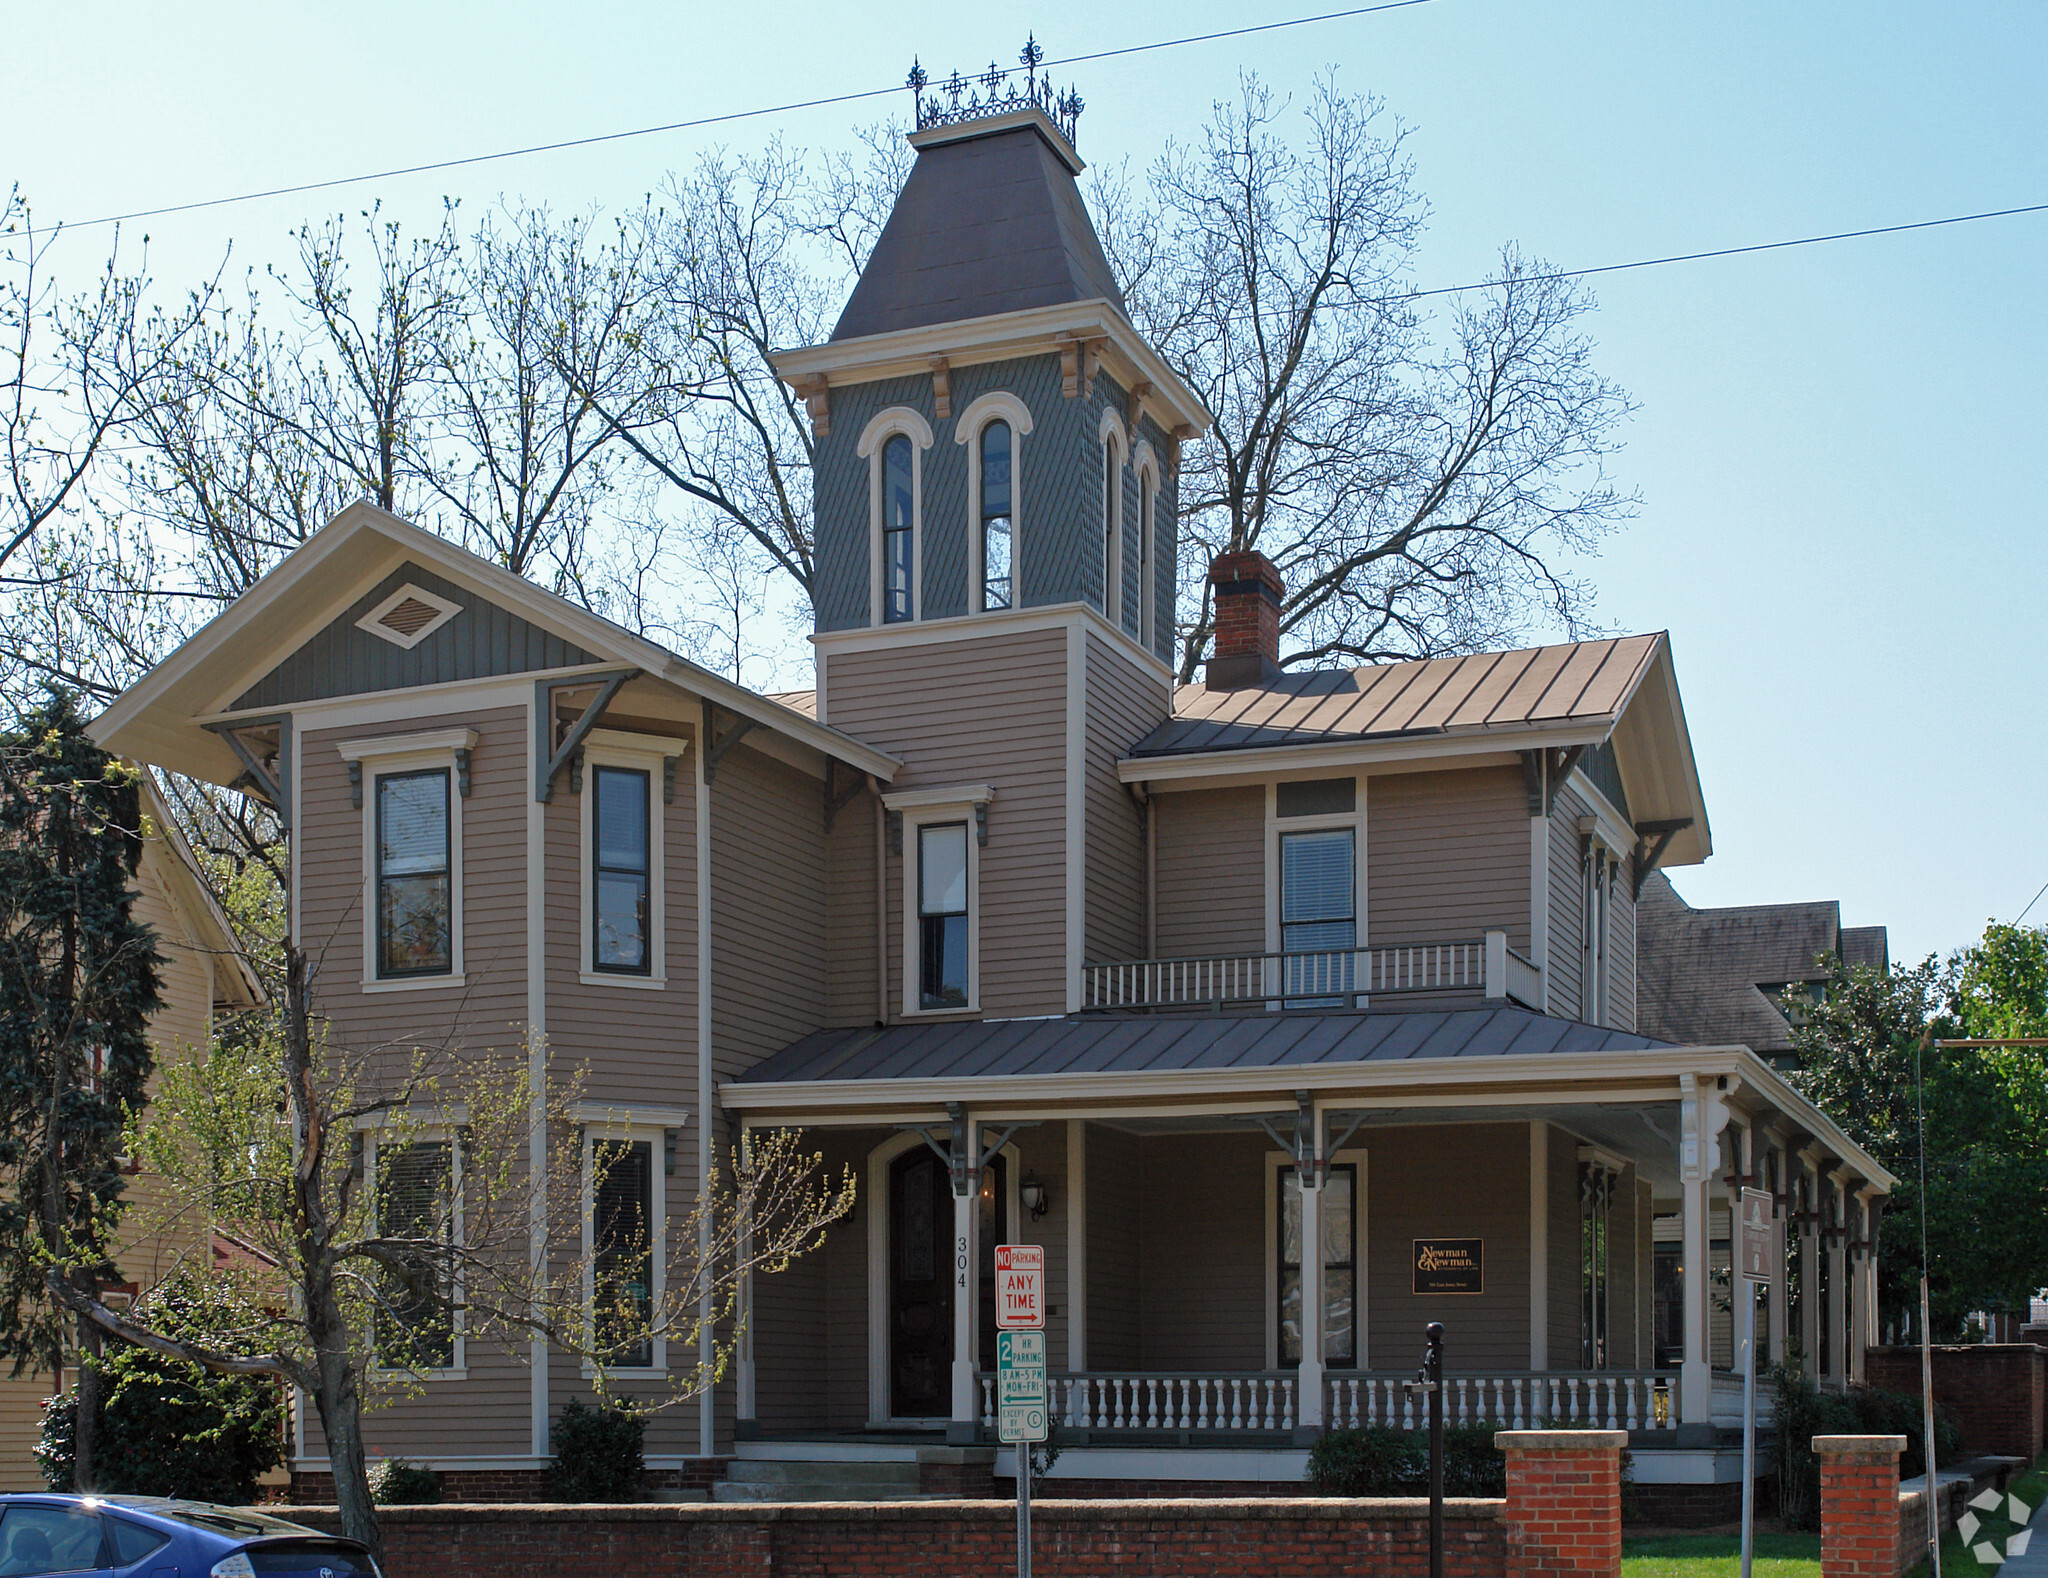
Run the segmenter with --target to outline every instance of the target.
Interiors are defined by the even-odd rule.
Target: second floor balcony
[[[1094,963],[1083,967],[1083,1011],[1126,1011],[1244,1007],[1363,1009],[1374,996],[1437,995],[1513,1003],[1544,1012],[1542,973],[1533,962],[1509,946],[1506,931],[1492,930],[1475,939],[1310,951],[1236,953]]]

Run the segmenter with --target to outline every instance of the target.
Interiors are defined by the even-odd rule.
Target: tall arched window
[[[1121,499],[1121,457],[1116,440],[1112,437],[1104,443],[1103,489],[1103,547],[1104,551],[1103,612],[1112,622],[1121,622],[1122,584]]]
[[[982,608],[988,612],[1012,607],[1013,441],[1010,423],[998,419],[983,427],[980,438],[980,486],[979,519],[981,537]]]
[[[913,617],[912,583],[914,556],[913,526],[915,511],[912,444],[909,436],[897,432],[884,444],[882,471],[883,541],[882,562],[883,576],[882,615],[884,622],[905,622]]]

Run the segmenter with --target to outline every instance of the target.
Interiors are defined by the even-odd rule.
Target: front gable
[[[277,708],[328,698],[598,663],[600,657],[407,559],[233,701],[229,711]],[[423,626],[426,633],[411,645],[405,619],[386,613],[388,635],[375,633],[371,616],[410,586],[456,608],[454,615],[441,620],[439,606],[431,609],[438,622]]]

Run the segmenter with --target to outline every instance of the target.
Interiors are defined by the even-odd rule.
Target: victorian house
[[[662,1226],[690,1204],[708,1160],[750,1128],[799,1126],[861,1193],[819,1251],[747,1289],[742,1361],[696,1408],[649,1426],[653,1465],[732,1460],[731,1496],[883,1482],[992,1443],[991,1250],[1001,1240],[1045,1246],[1058,1486],[1286,1487],[1322,1429],[1404,1417],[1426,1322],[1446,1323],[1453,1419],[1609,1423],[1635,1432],[1636,1480],[1696,1499],[1734,1492],[1729,1288],[1707,1269],[1740,1183],[1770,1190],[1779,1281],[1759,1328],[1838,1384],[1855,1375],[1873,1309],[1875,1216],[1893,1180],[1747,1046],[1662,1041],[1639,1028],[1636,905],[1655,869],[1705,861],[1712,846],[1669,640],[1656,634],[1357,669],[1280,670],[1277,572],[1255,553],[1211,565],[1217,648],[1201,681],[1174,684],[1178,456],[1210,416],[1128,319],[1079,191],[1071,127],[1033,103],[916,132],[914,169],[829,342],[779,354],[816,431],[815,690],[756,695],[366,504],[351,507],[110,708],[95,731],[111,750],[264,797],[291,826],[292,917],[334,1036],[518,1046],[534,1031],[586,1072],[590,1128],[632,1148],[605,1217]],[[371,1417],[372,1447],[461,1474],[532,1475],[547,1457],[550,1420],[591,1381],[567,1354],[495,1352],[453,1331],[418,1393]],[[659,1344],[625,1356],[619,1387],[656,1386],[672,1358]],[[322,1467],[317,1427],[300,1412],[299,1467]]]

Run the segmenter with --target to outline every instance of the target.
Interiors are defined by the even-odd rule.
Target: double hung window
[[[968,827],[964,821],[922,825],[917,828],[918,846],[919,1007],[926,1010],[964,1008],[970,1005]]]
[[[985,612],[1011,608],[1013,600],[1012,552],[1014,510],[1013,437],[1009,422],[990,421],[981,431],[979,460],[980,488],[979,513],[982,551],[982,607]]]
[[[591,1180],[591,1283],[594,1344],[607,1368],[646,1369],[656,1365],[653,1331],[657,1239],[653,1142],[649,1140],[592,1138],[588,1160]]]
[[[1609,1369],[1613,1361],[1610,1301],[1613,1246],[1613,1205],[1620,1177],[1612,1170],[1596,1160],[1580,1162],[1580,1195],[1581,1367],[1591,1370]]]
[[[1319,1247],[1303,1244],[1300,1179],[1292,1165],[1279,1168],[1276,1283],[1279,1363],[1298,1366],[1302,1357],[1302,1300],[1304,1256],[1320,1252],[1322,1271],[1322,1362],[1343,1369],[1357,1364],[1356,1281],[1357,1277],[1356,1222],[1357,1167],[1354,1162],[1329,1165],[1319,1204]]]
[[[639,975],[650,974],[652,957],[650,823],[650,772],[601,764],[593,769],[591,966],[599,972]]]
[[[882,617],[884,622],[904,622],[913,618],[914,533],[916,510],[914,461],[911,437],[897,432],[884,441],[882,457]]]
[[[380,980],[448,974],[454,969],[454,938],[450,774],[446,767],[381,775],[376,780],[375,973]]]
[[[1280,834],[1280,930],[1283,988],[1288,1007],[1341,1007],[1356,989],[1356,892],[1355,829],[1338,828]]]
[[[382,1366],[407,1370],[446,1370],[456,1365],[456,1329],[452,1248],[455,1242],[457,1173],[453,1148],[447,1140],[429,1140],[376,1149],[378,1233],[393,1247],[393,1260],[379,1265],[380,1290],[375,1325],[377,1355]]]

